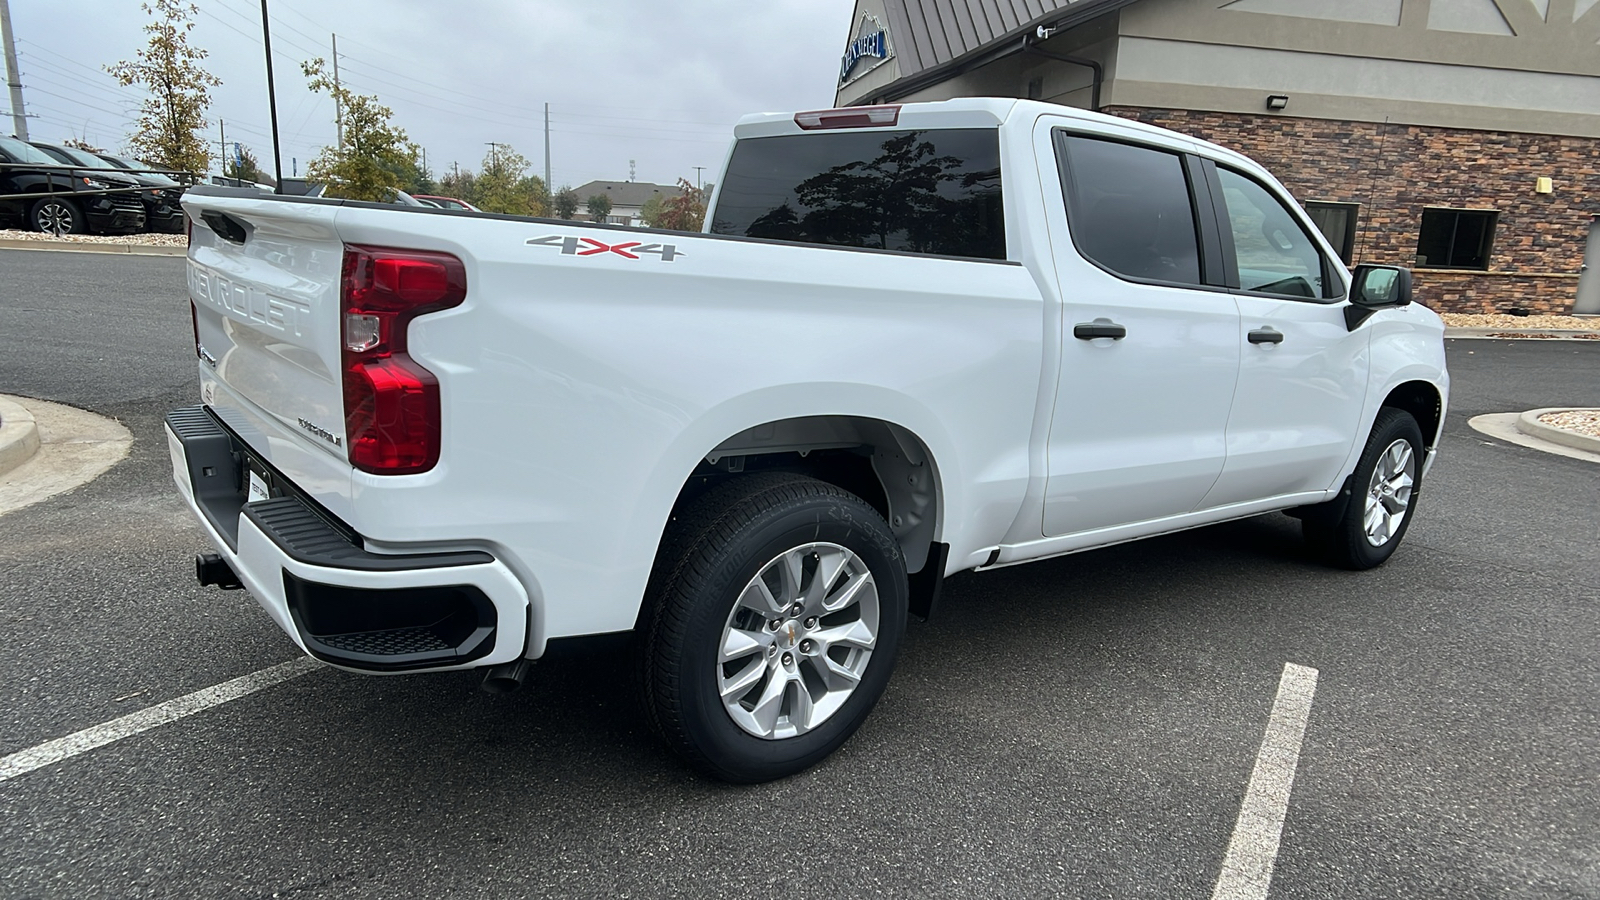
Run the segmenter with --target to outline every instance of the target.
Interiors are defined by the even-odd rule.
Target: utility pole
[[[496,142],[485,142],[491,148],[490,157],[490,164],[498,171],[498,160],[497,151],[499,144]]]
[[[5,63],[7,70],[7,80],[14,134],[20,139],[26,142],[29,138],[18,62],[16,54],[14,33],[11,21],[8,0],[0,0],[0,38],[3,38]]]
[[[693,167],[697,173],[697,180],[696,184],[697,190],[702,189],[701,176],[704,166],[695,166]]]
[[[281,170],[281,156],[276,109],[269,22],[267,0],[261,0],[262,21],[267,73],[267,82],[269,97],[269,106],[274,149],[275,179],[276,184],[275,193],[283,194]]]
[[[554,193],[551,181],[550,123],[549,114],[549,105],[547,101],[544,105],[544,127],[545,161],[545,186],[547,193]]]
[[[219,172],[226,177],[226,156],[225,121],[219,118]]]
[[[340,97],[340,85],[337,43],[337,35],[332,33],[332,52],[333,74],[335,86],[334,96],[336,107],[336,115],[337,151],[342,154],[343,147],[342,108]]]

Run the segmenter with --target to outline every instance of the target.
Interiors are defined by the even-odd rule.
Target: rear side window
[[[1084,256],[1113,273],[1133,279],[1192,285],[1201,284],[1198,237],[1190,188],[1180,154],[1150,148],[1059,133],[1063,162],[1062,180],[1069,211],[1069,226],[1075,245]]]
[[[878,132],[846,132],[745,139],[737,143],[721,186],[711,228],[712,233],[823,244],[991,259],[1006,258],[997,128]]]

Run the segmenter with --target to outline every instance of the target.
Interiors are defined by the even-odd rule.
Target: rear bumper
[[[342,668],[368,672],[439,671],[499,664],[521,658],[527,650],[530,608],[527,591],[506,565],[484,549],[433,549],[403,554],[370,552],[359,534],[308,499],[228,431],[202,406],[171,411],[165,420],[175,482],[220,555],[275,622],[309,655]],[[251,469],[273,496],[248,502]]]

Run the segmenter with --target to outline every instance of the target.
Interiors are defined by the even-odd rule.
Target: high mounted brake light
[[[892,126],[897,124],[900,105],[880,105],[801,112],[794,115],[794,121],[801,128],[806,130]]]
[[[347,447],[351,464],[372,474],[412,474],[429,470],[438,462],[443,435],[438,383],[433,374],[407,355],[407,328],[414,317],[459,305],[466,295],[466,273],[459,258],[447,253],[346,245],[341,286],[343,383]]]

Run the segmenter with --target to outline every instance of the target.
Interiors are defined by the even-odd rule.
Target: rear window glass
[[[993,259],[1005,258],[998,137],[997,128],[878,132],[845,132],[744,139],[737,143],[719,192],[711,233],[844,246]]]

